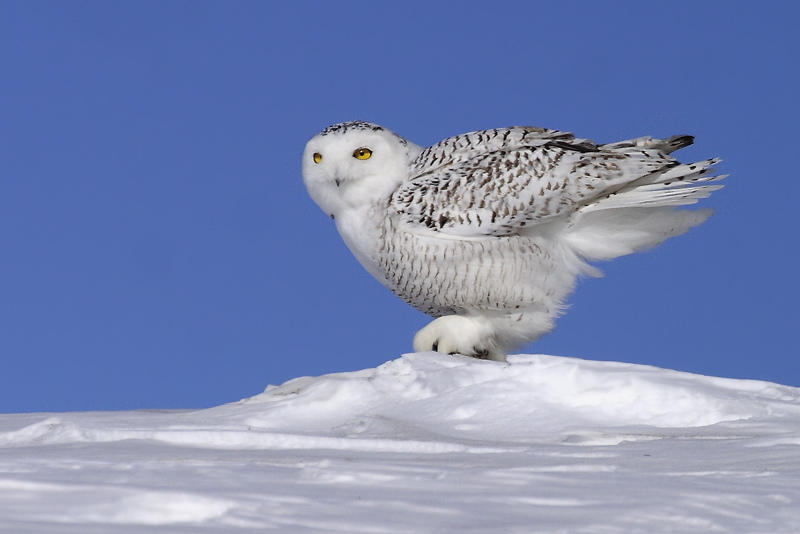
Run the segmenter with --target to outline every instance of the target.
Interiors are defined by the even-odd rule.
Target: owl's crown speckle
[[[339,123],[328,126],[318,134],[322,136],[336,133],[341,134],[346,133],[349,131],[384,131],[383,127],[364,121],[351,121],[347,122]]]

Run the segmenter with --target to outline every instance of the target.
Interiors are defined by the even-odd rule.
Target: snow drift
[[[298,531],[411,532],[499,529],[505,532],[769,531],[795,532],[800,514],[800,390],[768,382],[714,378],[644,366],[537,355],[510,356],[508,364],[426,353],[406,355],[373,369],[294,379],[243,401],[204,410],[192,411],[0,415],[0,530],[22,531],[36,522],[36,532],[136,532],[143,525],[199,526],[210,532],[291,528]]]

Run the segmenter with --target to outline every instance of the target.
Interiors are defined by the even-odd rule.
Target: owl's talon
[[[490,359],[490,354],[488,349],[483,348],[473,347],[473,352],[472,356],[478,359]]]

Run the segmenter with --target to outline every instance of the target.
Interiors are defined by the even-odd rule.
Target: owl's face
[[[419,153],[420,147],[377,125],[361,122],[350,122],[330,126],[309,141],[304,150],[302,166],[303,180],[311,197],[326,214],[334,216],[343,209],[356,208],[387,198],[401,182],[407,179],[411,160]]]

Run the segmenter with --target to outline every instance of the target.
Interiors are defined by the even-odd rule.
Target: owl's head
[[[328,127],[307,142],[303,155],[302,168],[303,180],[312,199],[330,216],[335,216],[340,210],[365,206],[387,198],[397,186],[408,178],[411,161],[419,154],[421,148],[378,125],[357,121],[336,124]]]

